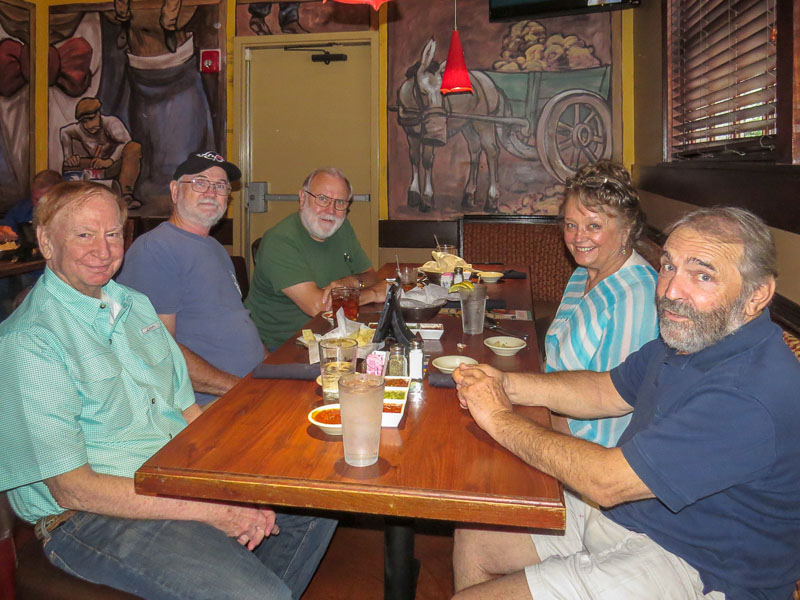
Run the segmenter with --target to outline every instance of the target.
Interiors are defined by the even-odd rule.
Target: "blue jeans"
[[[78,577],[129,592],[147,599],[192,600],[283,600],[298,599],[306,588],[327,548],[336,526],[336,520],[277,513],[280,534],[265,539],[252,553],[211,525],[191,521],[119,519],[91,513],[79,512],[53,532],[45,547],[47,558],[56,566]]]

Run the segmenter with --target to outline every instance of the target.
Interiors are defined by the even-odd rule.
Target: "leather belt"
[[[46,541],[50,539],[50,533],[67,521],[78,512],[75,510],[67,510],[56,515],[50,515],[39,519],[34,527],[35,534],[37,539]]]

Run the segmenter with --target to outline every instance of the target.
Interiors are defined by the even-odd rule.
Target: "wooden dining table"
[[[307,420],[308,412],[323,403],[319,385],[315,381],[255,378],[249,375],[242,380],[144,464],[134,476],[137,493],[188,498],[264,504],[271,506],[375,514],[398,519],[387,526],[387,552],[392,552],[396,561],[408,563],[408,543],[413,551],[413,531],[403,519],[432,519],[474,524],[523,527],[560,532],[565,528],[565,507],[561,483],[511,454],[475,424],[468,411],[460,408],[455,389],[431,387],[426,376],[419,393],[410,395],[398,428],[382,428],[378,463],[368,467],[351,467],[344,462],[341,437],[327,435]],[[476,335],[463,335],[460,317],[442,313],[432,321],[445,325],[442,339],[424,341],[425,356],[464,355],[506,371],[540,371],[540,364],[533,321],[521,319],[499,320],[505,328],[529,335],[526,348],[512,357],[495,356],[482,341],[495,334],[488,330]],[[505,279],[489,285],[488,297],[505,303],[507,310],[520,310],[519,316],[531,315],[531,296],[529,279]],[[404,581],[413,576],[408,564],[390,565],[387,557],[386,598],[413,598],[413,586]],[[266,359],[273,364],[308,363],[308,350],[298,345],[293,337]],[[516,407],[518,411],[540,424],[551,426],[551,414],[543,407]],[[305,326],[322,335],[332,327],[320,314]],[[376,306],[361,307],[360,322],[377,321]],[[378,273],[383,277],[393,275],[395,265],[385,265]]]

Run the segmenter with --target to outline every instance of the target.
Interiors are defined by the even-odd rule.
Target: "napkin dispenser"
[[[398,282],[394,282],[389,289],[380,316],[373,339],[373,343],[379,343],[390,337],[397,342],[408,346],[415,337],[414,333],[408,327],[401,313],[399,303],[400,292],[401,288]]]

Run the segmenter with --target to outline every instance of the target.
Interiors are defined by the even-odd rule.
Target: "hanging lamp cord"
[[[457,30],[457,0],[454,0],[454,30]]]

